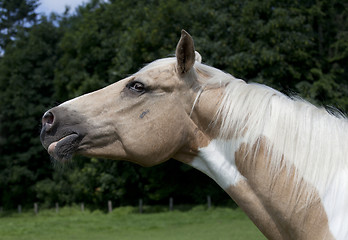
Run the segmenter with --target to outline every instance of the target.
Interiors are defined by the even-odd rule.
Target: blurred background
[[[41,145],[39,137],[42,114],[49,108],[69,99],[113,83],[135,72],[147,63],[159,58],[173,56],[181,29],[187,30],[194,37],[196,49],[203,56],[203,62],[250,82],[266,84],[288,95],[296,95],[318,105],[348,113],[348,2],[339,0],[221,0],[217,1],[199,0],[149,0],[69,1],[70,7],[56,6],[37,0],[0,0],[0,206],[4,209],[14,209],[19,205],[32,208],[34,202],[39,202],[41,206],[53,207],[57,201],[61,206],[84,202],[88,208],[105,208],[107,200],[111,200],[115,206],[136,205],[141,197],[145,204],[167,204],[170,196],[179,204],[200,204],[206,202],[206,196],[210,195],[214,204],[233,204],[227,194],[210,179],[196,170],[173,160],[152,168],[143,168],[130,163],[92,158],[75,157],[71,163],[63,165],[52,161]]]

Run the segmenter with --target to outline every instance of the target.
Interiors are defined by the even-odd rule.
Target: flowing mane
[[[271,171],[275,174],[282,168],[282,157],[288,160],[283,163],[290,165],[294,164],[299,172],[298,176],[302,176],[309,182],[315,185],[321,194],[328,186],[333,187],[333,176],[339,172],[348,170],[348,163],[347,159],[348,153],[348,122],[346,117],[338,112],[328,112],[323,108],[319,108],[301,99],[289,97],[267,86],[254,83],[248,84],[243,81],[212,67],[197,63],[195,67],[197,71],[211,76],[207,82],[207,86],[217,86],[225,85],[226,89],[216,116],[222,122],[219,134],[219,138],[223,139],[240,138],[242,129],[244,140],[252,145],[259,142],[259,136],[263,135],[269,139],[268,151],[272,159]]]

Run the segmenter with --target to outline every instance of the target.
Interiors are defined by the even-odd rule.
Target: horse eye
[[[143,84],[139,82],[132,82],[128,84],[127,87],[131,90],[136,92],[141,93],[145,92],[145,88],[144,84]]]

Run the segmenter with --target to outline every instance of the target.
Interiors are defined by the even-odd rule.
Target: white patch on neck
[[[343,169],[337,173],[331,185],[324,194],[322,192],[321,197],[325,210],[327,214],[329,226],[331,232],[336,239],[340,239],[344,240],[348,239],[348,203],[347,205],[348,199],[348,169]]]
[[[200,148],[198,156],[190,163],[190,165],[204,173],[210,177],[214,180],[224,189],[237,185],[239,181],[243,180],[245,179],[238,170],[235,163],[235,153],[243,142],[243,139],[229,140],[219,140],[215,139],[210,142],[208,146],[203,148]]]

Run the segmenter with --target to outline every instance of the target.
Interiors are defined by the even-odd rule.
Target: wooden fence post
[[[55,203],[56,213],[59,213],[59,203],[57,202]]]
[[[112,203],[109,199],[108,204],[108,212],[111,213],[112,211]]]
[[[84,212],[84,203],[82,201],[81,206],[81,211]]]
[[[172,211],[173,209],[173,199],[174,198],[170,197],[169,202],[169,210]]]
[[[207,197],[207,204],[209,210],[211,207],[211,197],[209,194]]]
[[[36,216],[38,213],[38,204],[36,203],[34,203],[34,212]]]
[[[143,200],[141,199],[139,199],[139,212],[140,214],[143,213]]]
[[[18,205],[18,213],[21,214],[22,213],[22,209],[21,205]]]

